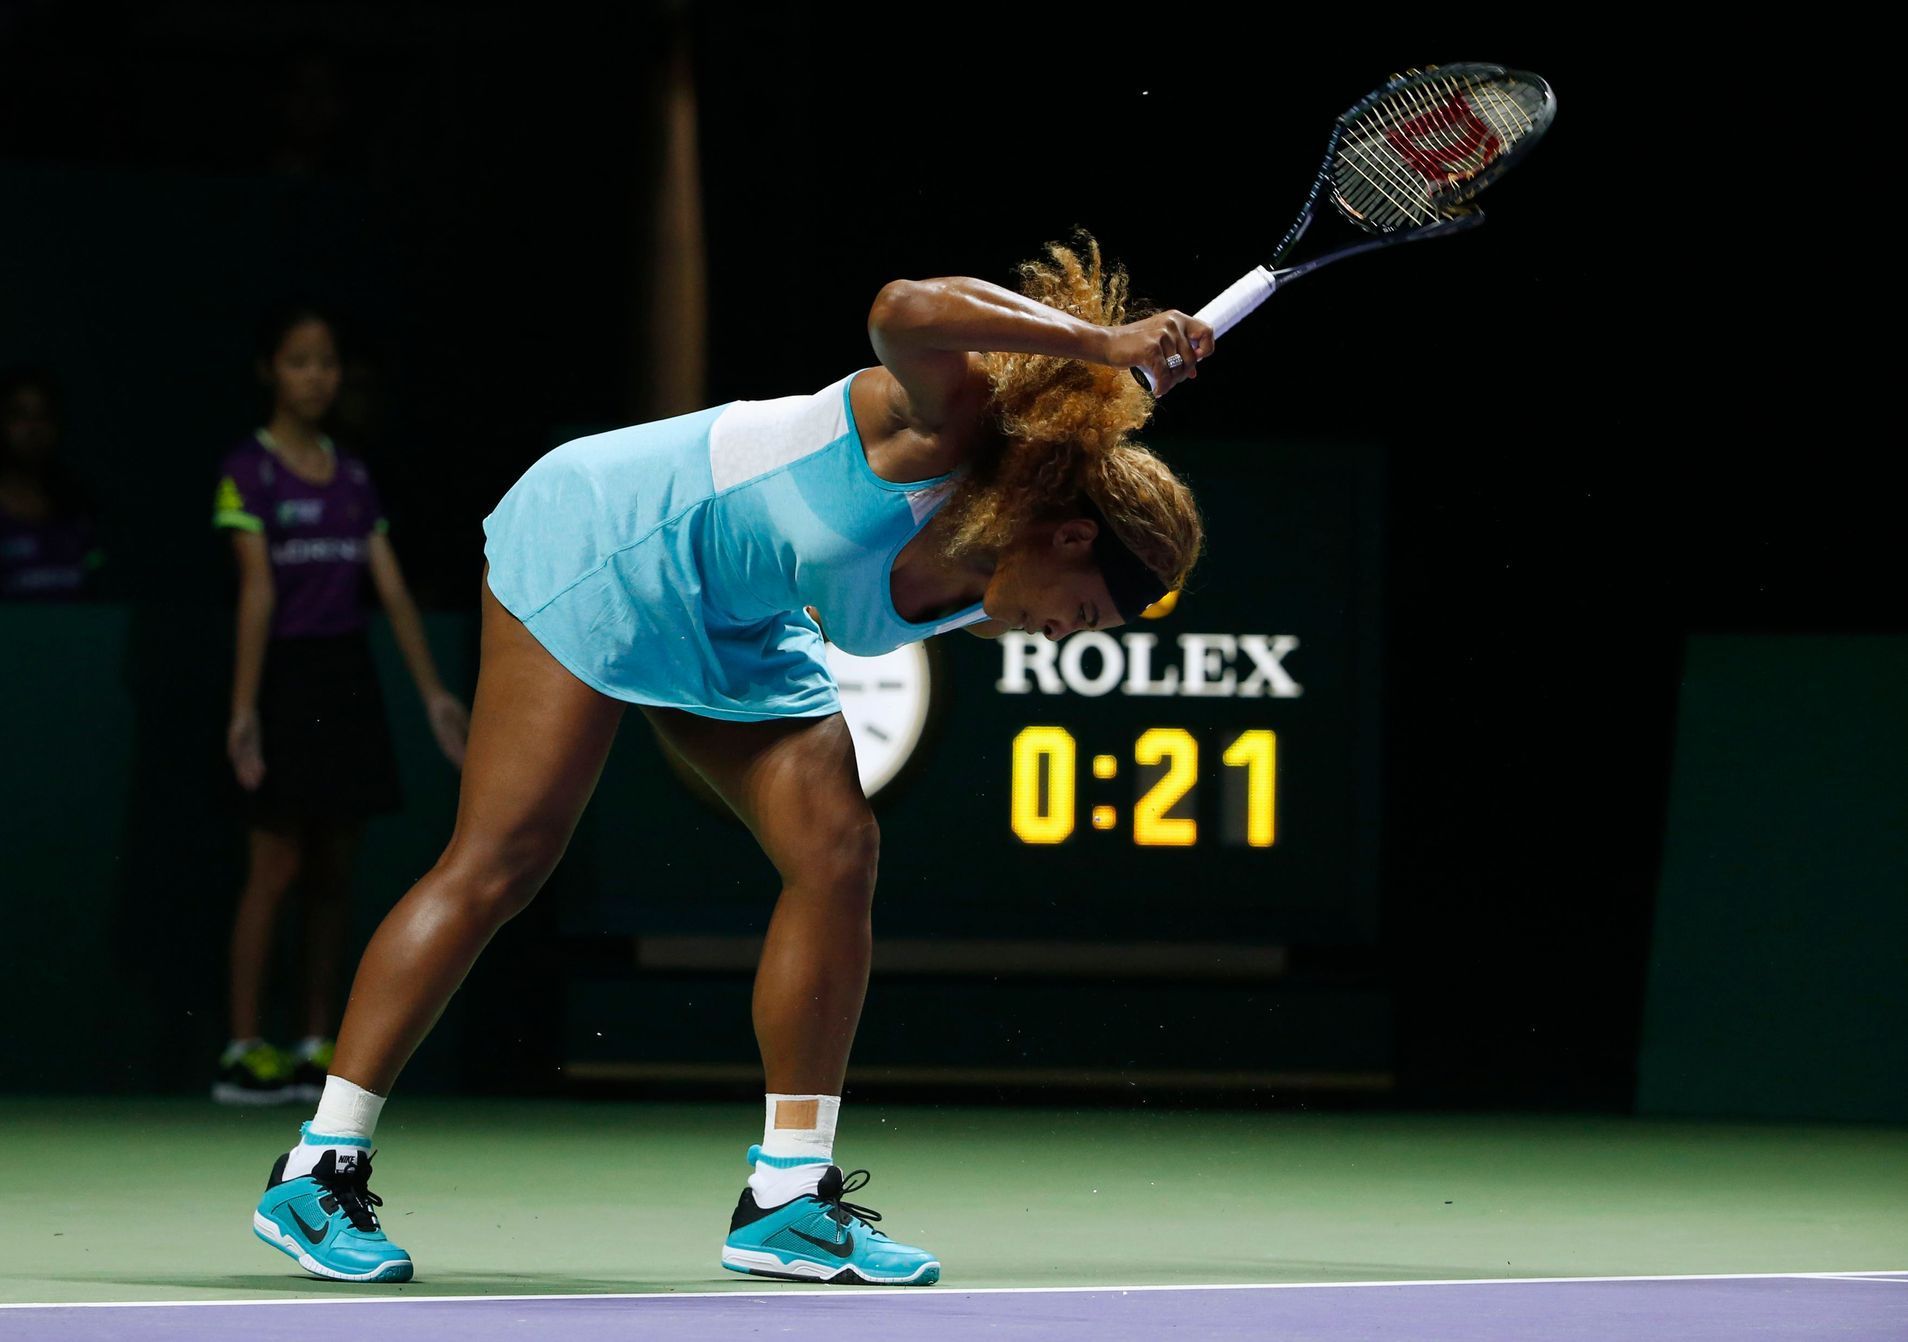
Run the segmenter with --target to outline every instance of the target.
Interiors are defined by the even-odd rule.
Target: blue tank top
[[[849,653],[872,656],[985,618],[978,604],[938,620],[915,622],[902,619],[891,601],[891,572],[896,557],[952,492],[952,476],[907,483],[884,481],[870,466],[851,410],[852,376],[814,396],[732,404],[712,423],[709,448],[716,495],[712,501],[721,521],[710,548],[711,572],[726,587],[755,594],[765,613],[815,606],[828,639]]]
[[[979,604],[927,623],[904,620],[891,602],[893,560],[953,491],[951,476],[903,484],[882,480],[870,467],[852,414],[851,375],[815,394],[726,406],[580,439],[557,448],[534,464],[485,522],[491,590],[561,662],[597,689],[626,700],[740,718],[817,715],[838,707],[816,629],[802,608],[816,607],[829,640],[851,654],[872,655],[986,618]]]

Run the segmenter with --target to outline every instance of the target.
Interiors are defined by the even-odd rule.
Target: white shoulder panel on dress
[[[954,619],[936,626],[932,633],[936,636],[966,627],[989,618],[988,613],[977,604],[974,609]]]
[[[911,492],[907,497],[913,520],[918,525],[937,510],[951,495],[956,485],[956,481],[948,480],[936,485]]]
[[[849,432],[843,390],[845,378],[810,396],[794,396],[762,401],[738,401],[730,405],[711,425],[709,440],[713,486],[718,491],[729,489],[789,464],[826,447]]]

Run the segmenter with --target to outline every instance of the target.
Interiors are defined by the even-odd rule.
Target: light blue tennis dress
[[[840,709],[820,630],[803,607],[818,609],[830,640],[848,653],[873,655],[986,618],[978,604],[937,622],[909,622],[895,612],[889,582],[894,559],[952,492],[951,476],[900,484],[879,479],[867,461],[849,400],[855,373],[813,395],[744,402],[574,440],[538,459],[484,522],[491,592],[561,664],[594,689],[621,700],[743,721],[828,715]]]

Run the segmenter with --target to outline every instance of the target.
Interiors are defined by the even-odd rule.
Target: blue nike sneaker
[[[845,1201],[845,1195],[864,1187],[870,1177],[865,1169],[846,1176],[833,1164],[823,1173],[816,1194],[802,1196],[769,1210],[758,1207],[751,1189],[743,1190],[722,1253],[722,1266],[732,1271],[772,1278],[854,1285],[925,1286],[939,1281],[940,1261],[924,1250],[895,1242],[869,1223],[881,1219],[879,1212]]]
[[[383,1200],[368,1190],[372,1152],[326,1148],[307,1175],[285,1179],[289,1154],[280,1157],[252,1218],[255,1236],[295,1259],[306,1272],[324,1279],[360,1282],[404,1282],[413,1279],[413,1264],[407,1252],[387,1241],[374,1210]]]

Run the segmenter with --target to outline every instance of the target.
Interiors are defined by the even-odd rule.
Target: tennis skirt
[[[708,432],[724,407],[575,440],[547,453],[528,469],[484,521],[489,589],[558,663],[599,693],[634,704],[675,709],[726,720],[756,721],[835,714],[841,706],[818,625],[803,610],[737,616],[721,598],[740,589],[730,569],[712,561],[722,527],[709,462]]]
[[[266,772],[261,788],[250,796],[250,816],[261,824],[316,820],[353,821],[397,810],[402,802],[399,775],[378,678],[366,635],[359,632],[337,636],[276,639],[268,644],[259,698],[262,750]]]

